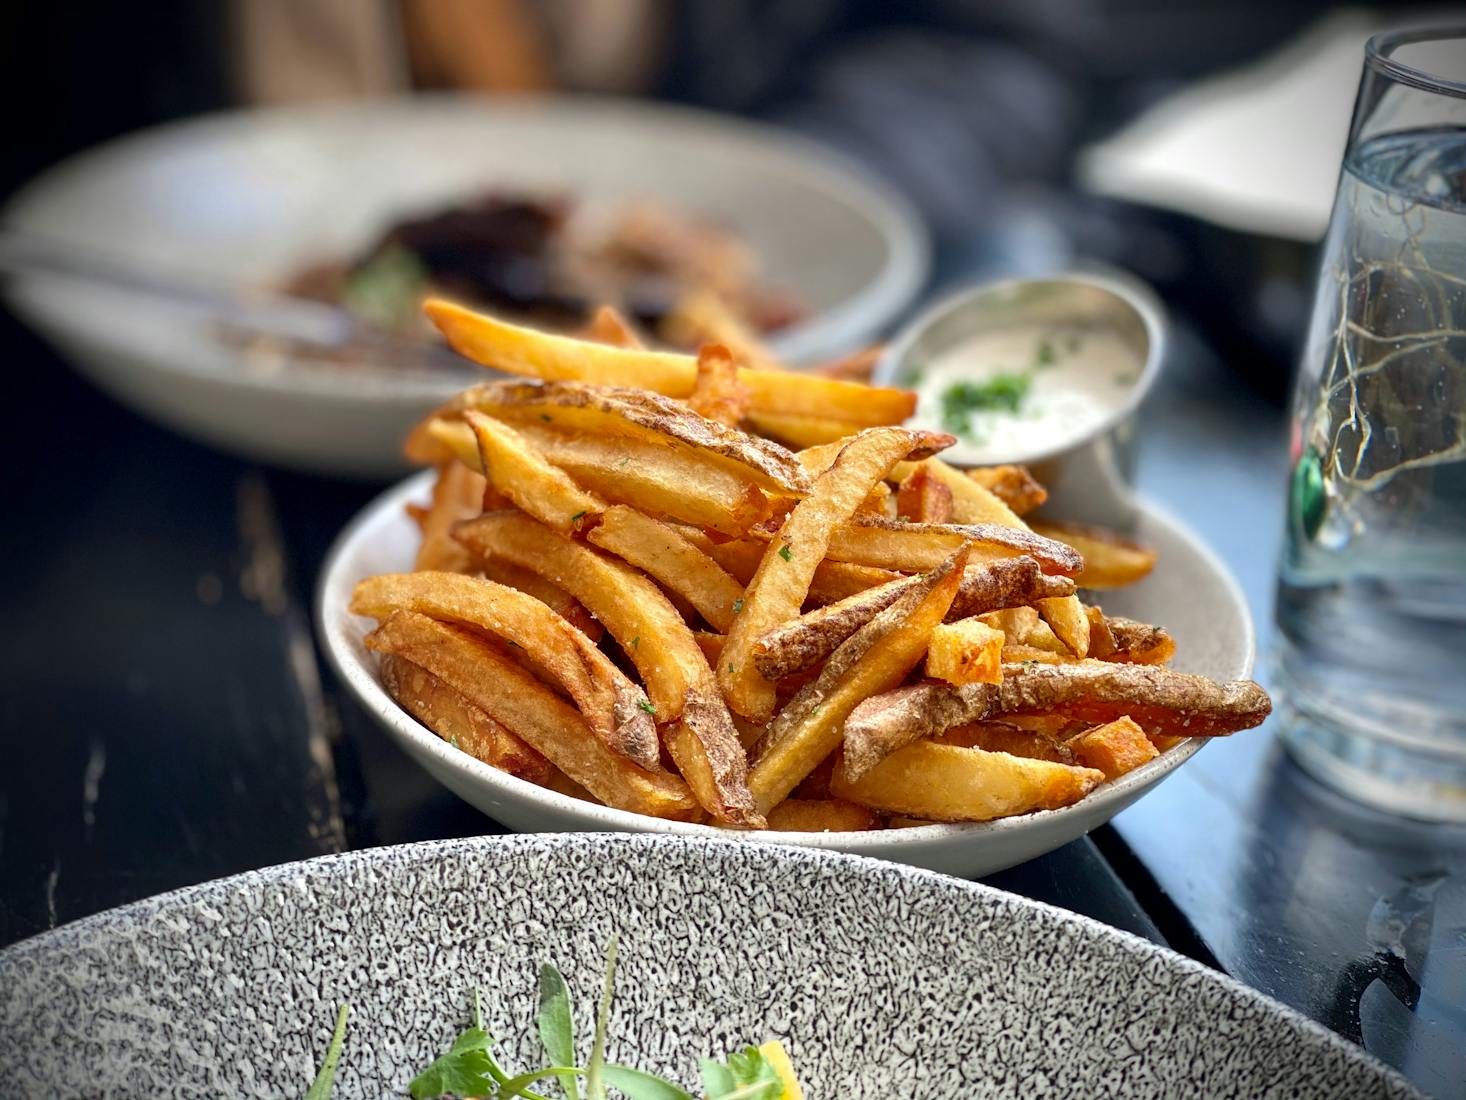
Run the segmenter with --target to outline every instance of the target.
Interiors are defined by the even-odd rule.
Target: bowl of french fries
[[[915,402],[911,392],[861,383],[846,361],[816,372],[785,372],[758,346],[707,342],[696,355],[649,349],[613,325],[601,341],[537,332],[439,300],[424,307],[455,351],[516,378],[474,385],[426,416],[406,442],[407,457],[429,469],[382,495],[343,534],[323,571],[318,612],[326,651],[351,691],[410,755],[459,795],[514,830],[705,832],[874,855],[963,874],[982,874],[1056,848],[1110,818],[1214,737],[1257,726],[1271,709],[1266,693],[1248,679],[1254,642],[1245,605],[1220,564],[1178,525],[1151,509],[1132,537],[1037,517],[1045,490],[1020,466],[961,470],[940,459],[952,436],[902,427]],[[1171,608],[1177,628],[1131,614]]]

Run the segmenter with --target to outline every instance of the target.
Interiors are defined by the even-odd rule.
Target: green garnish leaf
[[[646,698],[642,698],[637,701],[637,707],[649,715],[656,715],[656,705]]]
[[[577,522],[588,514],[585,509],[574,514],[570,518],[571,522]]]
[[[415,253],[402,245],[393,243],[386,246],[348,276],[342,294],[342,300],[347,310],[367,323],[383,329],[395,330],[412,321],[417,311],[418,300],[428,286],[428,273]]]
[[[785,544],[779,549],[778,553],[781,558],[787,562],[792,559],[792,550],[790,544]]]
[[[585,1074],[585,1070],[578,1067],[570,1067],[556,1066],[522,1074],[506,1079],[499,1083],[499,1091],[490,1094],[494,1100],[513,1100],[516,1096],[536,1097],[539,1095],[529,1091],[529,1086],[543,1080],[558,1078],[567,1083]]]
[[[608,1064],[603,1067],[602,1075],[605,1083],[621,1092],[630,1100],[695,1100],[692,1096],[678,1085],[651,1073],[619,1064]]]
[[[633,638],[630,643],[631,648],[635,649],[639,648],[639,642],[640,640],[639,635]]]
[[[538,415],[540,419],[545,422],[552,422],[551,416],[547,414],[542,413]]]
[[[456,749],[460,749],[461,747],[459,740],[456,734],[451,737],[449,742],[451,746]]]
[[[551,962],[541,965],[539,976],[539,1004],[537,1026],[541,1042],[552,1065],[571,1066],[575,1061],[571,1001],[568,987],[562,975]],[[562,1081],[568,1100],[578,1100],[578,1092],[574,1078]]]
[[[707,1058],[700,1063],[702,1081],[708,1100],[777,1100],[783,1093],[783,1085],[775,1069],[757,1048],[749,1046],[742,1051],[729,1054],[726,1065]]]
[[[474,1026],[461,1033],[446,1053],[440,1056],[409,1083],[409,1093],[416,1100],[433,1100],[447,1093],[463,1096],[491,1096],[498,1083],[493,1072],[495,1067],[488,1050],[494,1042],[480,1027]]]
[[[738,598],[733,601],[732,610],[735,615],[740,613],[743,608],[745,602],[743,598]]]
[[[339,1007],[336,1023],[324,1060],[307,1092],[304,1096],[304,1100],[330,1100],[337,1064],[343,1048],[348,1014],[348,1005],[344,1003]]]
[[[613,935],[607,944],[606,965],[603,989],[598,1011],[590,1058],[586,1068],[586,1100],[607,1100],[604,1078],[606,1038],[614,986],[618,937]]]
[[[735,671],[735,666],[731,661],[726,665],[728,673],[733,674]]]
[[[945,430],[958,435],[970,435],[972,413],[980,411],[1001,411],[1017,413],[1031,386],[1031,375],[1005,372],[995,375],[981,382],[958,382],[948,387],[942,394],[942,419]]]

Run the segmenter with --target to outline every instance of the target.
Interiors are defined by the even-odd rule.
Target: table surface
[[[314,579],[333,536],[378,488],[258,468],[191,443],[141,420],[91,389],[16,321],[0,315],[0,352],[20,393],[0,439],[8,484],[0,566],[7,623],[0,635],[0,946],[114,905],[226,874],[343,849],[501,831],[414,766],[340,690],[314,644],[309,616]],[[1466,831],[1382,819],[1329,794],[1298,771],[1266,728],[1211,745],[1114,823],[1051,854],[986,880],[996,886],[1097,918],[1217,967],[1353,1039],[1439,1097],[1466,1094]],[[1283,482],[1283,411],[1253,395],[1199,347],[1182,345],[1141,421],[1141,490],[1195,527],[1237,573],[1266,639]]]

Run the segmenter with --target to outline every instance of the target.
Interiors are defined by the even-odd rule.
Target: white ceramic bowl
[[[494,769],[449,746],[396,705],[380,683],[375,657],[361,643],[375,623],[347,611],[352,587],[365,576],[410,570],[418,539],[417,529],[403,511],[407,501],[427,501],[432,471],[415,476],[382,494],[346,528],[327,558],[319,583],[317,612],[321,641],[335,669],[358,701],[413,758],[451,790],[504,825],[519,831],[628,831],[734,836],[751,841],[832,849],[907,863],[967,877],[989,874],[1057,848],[1109,820],[1200,749],[1201,741],[1183,742],[1141,768],[1099,788],[1074,806],[984,823],[937,825],[857,833],[728,832],[711,826],[671,822],[597,805],[553,792]],[[1220,562],[1179,523],[1143,504],[1134,537],[1158,550],[1159,562],[1153,574],[1135,587],[1107,594],[1106,611],[1166,626],[1178,642],[1176,668],[1225,680],[1248,675],[1254,656],[1254,632],[1244,598]]]
[[[893,191],[821,146],[773,128],[702,112],[637,103],[553,98],[516,100],[423,96],[409,99],[235,112],[159,127],[76,156],[41,176],[9,203],[2,218],[12,229],[54,237],[133,264],[224,283],[277,285],[305,263],[358,250],[396,216],[438,206],[497,186],[558,190],[601,202],[647,196],[726,225],[751,245],[769,278],[803,295],[813,314],[774,340],[778,352],[794,362],[844,353],[871,339],[908,303],[926,276],[929,247],[911,207]],[[400,441],[420,413],[464,387],[472,374],[408,378],[388,367],[333,369],[288,362],[265,372],[214,339],[200,314],[134,294],[50,277],[13,285],[6,291],[13,308],[101,387],[139,411],[194,437],[249,457],[320,472],[383,477],[401,472]]]

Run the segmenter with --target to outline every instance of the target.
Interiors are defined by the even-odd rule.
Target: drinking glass
[[[1466,821],[1466,31],[1465,27],[1383,34],[1370,40],[1321,264],[1313,314],[1294,392],[1287,530],[1277,592],[1276,682],[1284,741],[1305,768],[1356,798],[1405,816]]]

